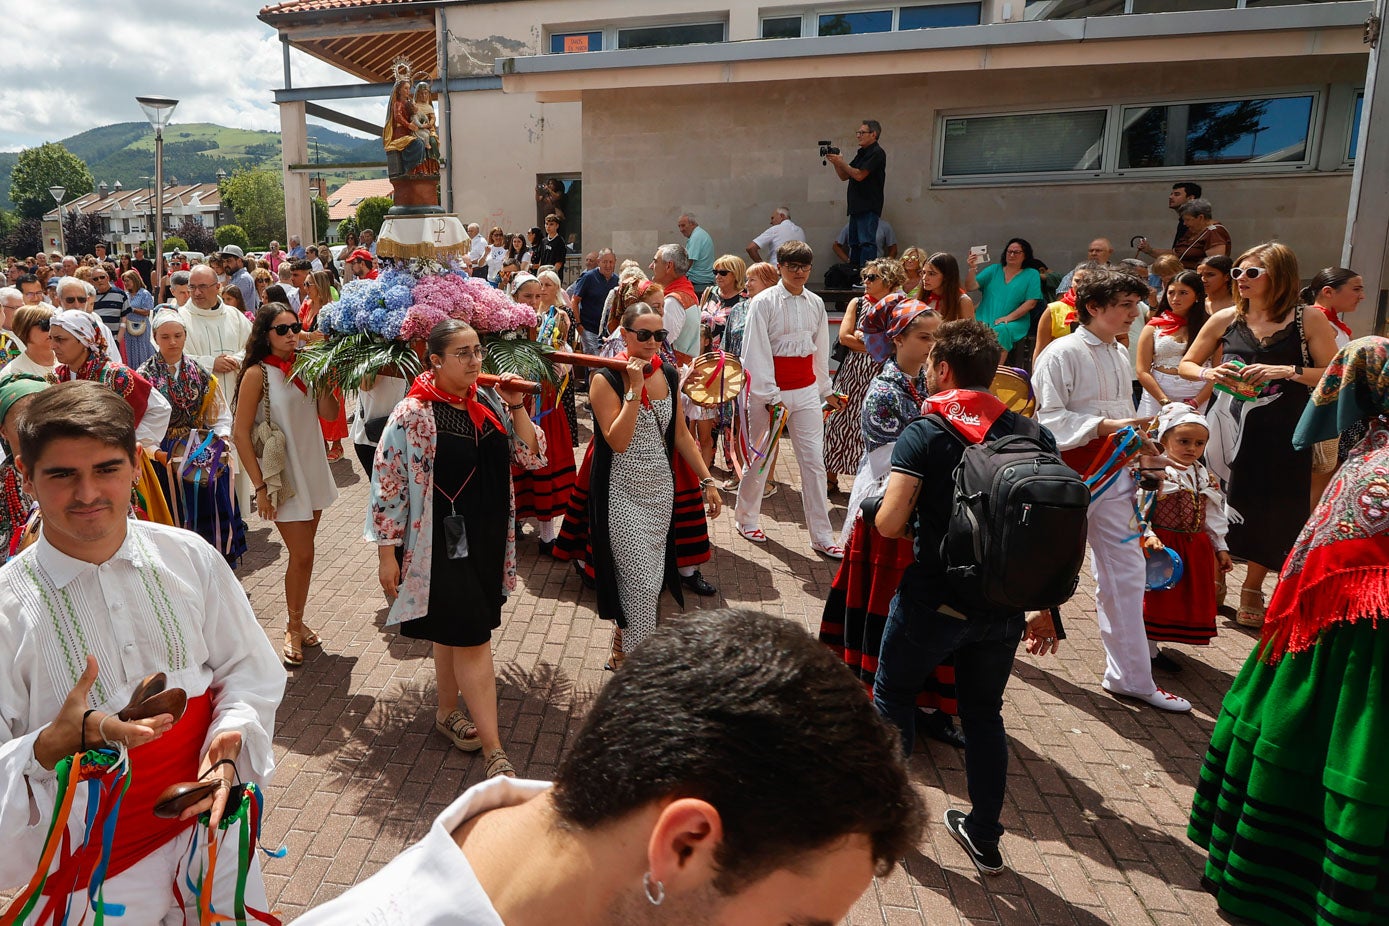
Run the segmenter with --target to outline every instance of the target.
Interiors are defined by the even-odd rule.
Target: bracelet
[[[512,411],[523,409],[525,408],[525,404],[523,403],[512,405],[507,405],[508,409]]]
[[[716,485],[716,480],[711,476],[701,478],[700,483],[701,487],[708,487]]]
[[[259,494],[259,493],[267,488],[267,484],[263,483],[258,486],[253,488],[253,495]]]

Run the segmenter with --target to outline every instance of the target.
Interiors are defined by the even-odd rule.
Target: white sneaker
[[[1177,713],[1191,711],[1191,705],[1189,701],[1181,697],[1166,691],[1160,687],[1147,696],[1127,693],[1116,692],[1103,685],[1105,690],[1119,697],[1140,701],[1160,710]]]

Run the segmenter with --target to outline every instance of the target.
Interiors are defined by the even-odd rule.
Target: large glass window
[[[725,27],[723,23],[705,23],[703,24],[675,24],[619,29],[617,36],[617,48],[622,49],[672,46],[723,42],[725,38]]]
[[[586,31],[588,32],[554,33],[550,35],[550,53],[554,54],[569,53],[577,53],[602,50],[603,42],[603,33],[599,31]]]
[[[1119,169],[1188,166],[1211,166],[1254,163],[1271,164],[1307,161],[1314,99],[1310,94],[1290,97],[1123,108]]]
[[[765,39],[776,38],[801,38],[803,24],[801,15],[794,16],[767,18],[762,21],[761,37]]]
[[[885,32],[892,31],[893,10],[821,14],[818,18],[818,36],[829,36]]]
[[[1019,173],[1062,173],[1098,170],[1101,165],[1106,109],[958,117],[943,120],[942,178]]]
[[[1351,163],[1355,160],[1361,126],[1362,113],[1364,97],[1364,91],[1358,91],[1354,100],[1350,135],[1346,155],[1346,161]]]
[[[981,20],[981,3],[949,3],[942,4],[915,6],[903,6],[899,10],[898,30],[908,30],[926,28],[971,25],[979,25]]]

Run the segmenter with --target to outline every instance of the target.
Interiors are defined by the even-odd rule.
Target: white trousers
[[[1091,566],[1097,586],[1097,617],[1102,642],[1106,655],[1105,688],[1114,693],[1146,697],[1155,691],[1143,614],[1146,567],[1139,539],[1124,540],[1135,533],[1133,501],[1136,485],[1126,469],[1101,497],[1090,505],[1088,515],[1088,540],[1091,550]]]
[[[187,886],[185,875],[193,829],[170,840],[128,869],[106,881],[103,892],[108,923],[178,926],[199,921],[198,902]],[[233,824],[218,847],[218,868],[214,877],[212,906],[216,912],[235,918],[236,871],[240,826]],[[251,849],[251,870],[246,883],[245,901],[247,906],[262,911],[269,911],[256,847]],[[70,896],[71,909],[75,912],[84,909],[89,901],[84,891]],[[206,865],[205,829],[193,862],[195,868]],[[176,902],[173,888],[176,877],[183,904]],[[248,915],[247,926],[255,926],[255,920]],[[118,907],[124,907],[118,917],[112,918]],[[199,881],[195,870],[193,882]]]
[[[782,401],[790,414],[782,440],[789,438],[795,451],[802,485],[802,498],[807,526],[813,543],[823,547],[834,545],[835,539],[829,516],[823,449],[824,421],[821,401],[815,385],[799,389],[781,391]],[[759,464],[748,460],[740,483],[735,511],[735,523],[740,530],[750,531],[759,528],[760,512],[768,471],[757,472]],[[765,438],[770,424],[770,412],[762,401],[751,397],[748,413],[748,445],[759,446]]]

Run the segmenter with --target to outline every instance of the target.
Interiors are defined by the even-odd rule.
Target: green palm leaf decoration
[[[539,382],[557,383],[558,379],[548,358],[549,348],[526,338],[508,338],[495,335],[484,335],[483,340],[487,347],[488,352],[484,362],[484,371],[496,375],[512,373],[524,379]]]
[[[353,333],[318,343],[299,353],[295,366],[295,374],[320,394],[339,388],[346,392],[359,390],[364,382],[380,374],[384,368],[393,367],[397,375],[409,380],[422,373],[423,364],[410,343],[385,339],[371,333]]]

